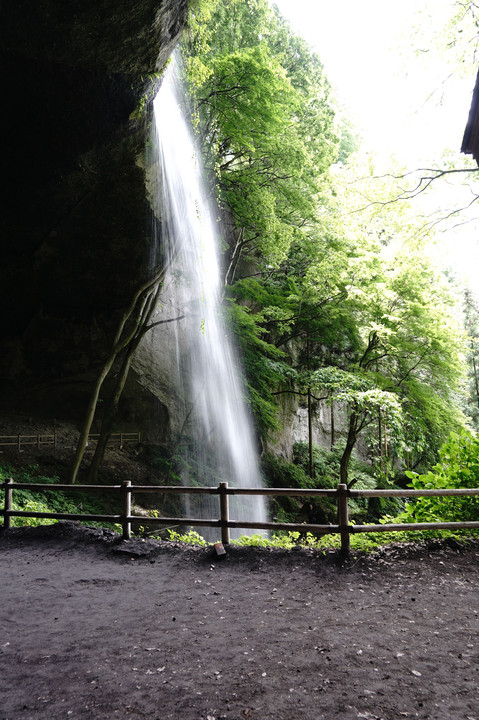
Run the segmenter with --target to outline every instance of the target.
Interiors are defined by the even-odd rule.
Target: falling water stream
[[[214,207],[207,201],[199,156],[187,119],[185,96],[179,78],[178,63],[176,59],[169,68],[154,104],[154,111],[159,158],[162,219],[162,244],[167,246],[168,273],[164,283],[164,294],[159,312],[168,317],[182,316],[182,320],[169,324],[171,353],[175,353],[174,378],[170,377],[178,397],[182,424],[178,446],[183,483],[215,487],[222,480],[235,487],[259,487],[263,484],[258,467],[257,452],[250,419],[243,398],[244,390],[236,356],[221,314],[221,283],[218,253],[219,240]],[[260,496],[230,496],[230,519],[235,520],[266,521],[264,497]],[[185,495],[191,499],[184,510],[191,517],[218,518],[219,506],[218,496]],[[219,538],[219,531],[202,528],[199,532],[210,540]]]

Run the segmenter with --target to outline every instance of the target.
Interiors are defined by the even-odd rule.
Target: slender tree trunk
[[[312,405],[311,388],[308,384],[307,393],[308,424],[308,444],[309,466],[309,476],[312,478],[314,474],[313,449],[312,422]],[[307,363],[307,369],[310,370],[310,356],[309,333],[306,337]]]
[[[77,445],[75,454],[71,469],[69,481],[71,484],[75,483],[88,441],[88,437],[92,425],[101,388],[112,366],[116,355],[111,355],[103,366],[92,390],[83,425]]]
[[[476,401],[479,408],[479,383],[477,370],[476,361],[474,355],[472,355],[473,368],[475,385],[476,391]],[[471,344],[474,352],[474,343],[472,342]]]
[[[99,437],[89,469],[88,476],[90,482],[95,483],[98,477],[98,471],[103,460],[105,451],[113,429],[113,425],[116,418],[121,395],[124,388],[134,354],[136,349],[129,348],[120,368],[112,396],[110,397],[104,410]]]
[[[359,417],[356,412],[352,412],[350,417],[346,444],[340,463],[340,482],[348,485],[348,472],[349,464],[353,450],[356,444],[358,435],[358,427]]]
[[[379,448],[380,468],[380,472],[382,472],[383,468],[383,454],[382,431],[382,424],[381,411],[379,408],[378,413],[378,442]]]
[[[388,441],[387,428],[386,421],[384,421],[383,431],[384,437],[384,447],[385,461],[384,466],[385,480],[388,481],[388,457],[389,459]]]
[[[136,311],[137,318],[141,318],[152,294],[156,294],[160,283],[164,276],[165,268],[155,274],[153,280],[144,283],[137,291],[129,307],[120,320],[110,353],[102,367],[91,394],[71,469],[69,481],[72,485],[76,481],[87,444],[89,435],[94,418],[99,396],[103,383],[108,375],[117,357],[126,347],[135,335],[138,327],[137,323],[132,323],[130,329],[125,332],[126,325]]]
[[[308,438],[309,460],[309,476],[312,478],[314,474],[313,448],[312,425],[312,404],[311,391],[308,386],[307,396],[308,410]]]
[[[240,234],[238,239],[236,240],[229,264],[227,270],[225,274],[225,285],[232,284],[233,280],[236,270],[240,258],[243,245],[244,228],[241,228]]]
[[[145,334],[149,329],[149,323],[157,305],[160,289],[159,285],[154,294],[152,293],[143,309],[142,316],[139,321],[136,333],[128,345],[118,373],[114,387],[110,397],[105,407],[99,437],[95,451],[89,470],[89,478],[90,482],[96,482],[99,468],[103,460],[104,454],[113,429],[113,424],[117,415],[119,403],[129,372],[133,358],[140,343]]]
[[[334,410],[334,402],[331,402],[330,410],[331,432],[331,441],[330,445],[331,449],[332,450],[335,444],[335,431]]]

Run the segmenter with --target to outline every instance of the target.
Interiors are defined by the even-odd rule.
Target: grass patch
[[[359,533],[350,535],[351,552],[368,552],[387,545],[401,543],[422,542],[428,539],[446,539],[453,538],[459,542],[466,540],[471,537],[477,537],[479,531],[466,530],[462,531],[434,530],[428,531],[400,531],[388,533]],[[288,550],[299,547],[323,550],[335,550],[341,547],[340,534],[330,534],[318,537],[309,532],[303,533],[295,531],[277,533],[273,532],[272,536],[266,537],[259,534],[245,535],[231,541],[231,545],[246,547],[259,547],[284,549]],[[211,544],[195,531],[190,531],[183,533],[169,530],[169,540],[186,543],[194,546],[205,547]],[[386,522],[392,522],[389,517]]]

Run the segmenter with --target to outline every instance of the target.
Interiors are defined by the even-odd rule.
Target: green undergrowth
[[[13,494],[12,510],[49,513],[88,514],[117,514],[120,510],[115,504],[114,498],[108,493],[93,493],[73,491],[14,489]],[[0,483],[13,476],[15,483],[30,483],[55,484],[61,482],[57,476],[48,477],[39,473],[37,465],[19,470],[13,470],[7,466],[0,465]],[[11,527],[28,526],[51,525],[59,521],[51,518],[19,517],[12,516],[11,521]],[[103,527],[121,531],[121,526],[115,523],[89,521],[89,520],[79,522],[90,527]],[[4,489],[0,487],[0,508],[4,508]]]
[[[311,489],[336,489],[340,480],[339,473],[340,461],[344,448],[344,441],[339,441],[332,449],[314,446],[312,455],[313,465],[312,478],[309,474],[309,452],[308,445],[301,443],[294,444],[292,462],[268,452],[262,459],[262,470],[268,487]],[[308,516],[312,518],[308,521],[320,524],[335,523],[337,511],[337,502],[335,498],[319,497],[304,498],[279,496],[271,500],[272,517],[278,522],[289,523],[305,522]],[[348,499],[349,518],[353,524],[378,523],[383,516],[398,515],[404,508],[404,501],[400,498],[352,498]],[[356,490],[370,490],[383,486],[383,480],[377,474],[374,468],[353,456],[350,461],[349,480]],[[386,487],[395,487],[394,482],[386,482]]]
[[[402,524],[405,530],[391,532],[350,533],[351,551],[370,551],[389,544],[420,542],[430,539],[454,539],[459,542],[478,537],[478,531],[467,529],[461,531],[439,530],[413,531],[407,529],[409,522],[479,520],[479,501],[476,497],[454,498],[425,497],[405,502],[393,502],[372,508],[370,504],[348,500],[351,524]],[[406,473],[415,489],[440,487],[477,487],[479,475],[479,439],[468,434],[452,435],[441,450],[440,461],[426,476]],[[108,515],[120,513],[119,499],[110,493],[89,493],[85,491],[31,490],[27,488],[13,491],[13,510],[49,513]],[[336,452],[315,449],[314,458],[315,477],[311,478],[305,472],[306,455],[304,446],[298,444],[295,448],[295,464],[272,457],[268,458],[269,486],[300,487],[336,487]],[[232,545],[289,549],[301,547],[327,551],[340,548],[341,540],[338,534],[313,535],[305,526],[304,532],[273,531],[269,536],[259,534],[245,535],[233,540]],[[42,483],[50,485],[60,482],[57,476],[47,477],[41,474],[37,466],[16,470],[0,464],[0,483],[13,476],[17,483]],[[292,499],[296,504],[272,505],[273,518],[279,522],[305,522],[304,502]],[[314,513],[314,522],[324,524],[336,522],[336,502],[327,498],[310,505]],[[210,544],[196,532],[166,530],[170,540],[205,547]],[[375,487],[377,480],[367,473],[363,464],[357,462],[352,465],[356,487]],[[11,517],[12,526],[33,526],[54,524],[57,520],[45,518]],[[117,523],[81,521],[85,525],[122,530]],[[0,486],[0,508],[4,508],[4,490]],[[138,536],[144,536],[145,530],[139,527]],[[151,510],[154,517],[157,511]]]
[[[350,535],[350,541],[351,551],[362,552],[373,551],[380,547],[392,544],[403,543],[420,542],[430,539],[454,539],[460,543],[472,537],[477,538],[479,533],[471,530],[463,531],[432,530],[428,531],[409,531],[405,530],[391,533],[359,533]],[[231,541],[233,546],[273,548],[291,550],[298,547],[308,549],[325,550],[334,550],[342,547],[339,534],[330,534],[318,537],[309,532],[302,533],[294,531],[281,533],[273,533],[269,538],[259,534],[254,534],[250,536],[245,535]],[[195,531],[181,533],[169,530],[169,540],[177,542],[182,542],[196,546],[205,547],[211,544]],[[383,522],[391,522],[392,518],[387,518]]]

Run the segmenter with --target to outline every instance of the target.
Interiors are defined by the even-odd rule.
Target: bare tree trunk
[[[308,422],[308,442],[309,464],[309,476],[312,478],[314,474],[313,449],[312,424],[312,403],[311,388],[308,384],[307,393],[307,400]],[[306,339],[307,363],[307,369],[310,370],[310,355],[309,334],[307,334]]]
[[[96,482],[99,468],[103,459],[106,448],[111,435],[114,421],[117,415],[119,403],[129,372],[133,358],[144,335],[150,328],[148,324],[157,305],[160,288],[159,285],[155,293],[151,295],[143,311],[143,316],[139,323],[136,333],[128,345],[119,371],[116,380],[114,388],[105,408],[100,431],[100,434],[89,470],[89,478],[90,482]]]
[[[164,266],[157,269],[152,277],[138,288],[128,308],[120,320],[110,352],[102,367],[91,394],[72,465],[69,482],[73,485],[76,481],[87,444],[89,435],[94,418],[100,392],[103,384],[119,354],[126,348],[137,332],[138,325],[133,322],[129,330],[125,331],[128,321],[132,320],[135,313],[137,318],[141,318],[151,296],[156,294],[165,274],[166,268]]]
[[[331,431],[331,441],[330,446],[331,450],[333,449],[335,442],[335,431],[334,410],[334,403],[335,402],[331,401],[330,409]]]
[[[239,236],[235,243],[231,256],[230,260],[225,276],[224,285],[232,284],[237,267],[241,256],[242,250],[244,244],[243,240],[244,234],[244,228],[241,228]]]
[[[382,431],[382,424],[381,409],[379,409],[378,412],[378,442],[379,448],[380,468],[381,473],[383,469],[383,454]]]
[[[101,387],[111,368],[116,356],[112,354],[105,363],[102,368],[94,386],[91,394],[85,417],[84,422],[77,445],[69,480],[71,484],[75,483],[88,441],[88,437],[93,421]]]
[[[349,464],[353,450],[356,444],[358,435],[358,428],[359,416],[353,411],[350,417],[346,445],[340,461],[340,483],[348,484],[348,472]]]
[[[131,346],[128,350],[119,372],[113,394],[109,399],[103,415],[100,432],[94,455],[90,464],[88,475],[89,481],[93,483],[97,481],[99,468],[103,460],[105,451],[112,432],[113,424],[117,415],[119,402],[129,371],[135,350]]]
[[[309,476],[312,478],[314,474],[313,449],[312,424],[312,404],[311,391],[308,386],[307,396],[308,414],[308,437],[309,459]]]
[[[473,354],[472,356],[473,368],[475,385],[476,393],[476,401],[479,408],[479,383],[477,370],[476,361],[476,360]],[[472,347],[474,352],[474,344],[475,343],[471,342]]]

